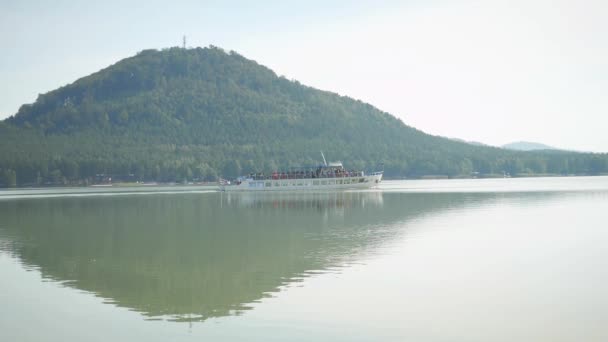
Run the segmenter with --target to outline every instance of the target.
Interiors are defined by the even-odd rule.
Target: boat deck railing
[[[329,172],[325,173],[309,172],[275,172],[270,175],[266,175],[262,173],[251,174],[246,177],[254,180],[269,180],[292,179],[318,179],[337,178],[358,177],[362,177],[366,174],[362,171],[346,171],[342,172]]]

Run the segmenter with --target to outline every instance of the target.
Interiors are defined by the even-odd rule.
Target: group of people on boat
[[[363,176],[363,171],[349,171],[342,168],[337,168],[319,167],[315,170],[311,169],[286,171],[285,172],[279,171],[274,171],[271,176],[268,176],[263,173],[253,173],[249,174],[249,178],[256,180],[263,180],[270,179],[274,180],[285,179],[299,179],[322,178],[356,177]]]

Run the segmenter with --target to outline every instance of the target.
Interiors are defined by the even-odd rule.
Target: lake
[[[156,188],[0,190],[0,341],[362,341],[607,341],[608,333],[608,177],[510,179],[385,181],[379,189],[347,192],[277,193],[219,193],[203,187],[160,187]]]

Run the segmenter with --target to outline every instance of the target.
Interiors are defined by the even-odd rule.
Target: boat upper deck
[[[308,168],[304,167],[298,168],[293,168],[287,171],[275,171],[270,174],[258,173],[251,173],[246,178],[254,180],[267,180],[290,179],[301,179],[324,178],[334,178],[357,177],[361,177],[366,174],[362,171],[350,171],[343,168],[341,163],[327,166],[319,166],[315,168]]]

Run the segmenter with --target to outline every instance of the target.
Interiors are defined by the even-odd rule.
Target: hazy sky
[[[258,1],[143,1],[126,4],[122,1],[0,1],[0,119],[13,115],[22,103],[32,103],[38,95],[74,81],[144,49],[181,45],[182,35],[187,35],[187,46],[206,46],[210,44],[233,50],[274,70],[279,74],[311,86],[360,99],[400,118],[406,123],[428,133],[497,145],[519,140],[536,141],[559,147],[579,150],[608,152],[608,1]]]

